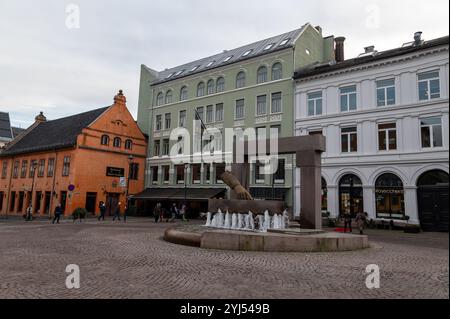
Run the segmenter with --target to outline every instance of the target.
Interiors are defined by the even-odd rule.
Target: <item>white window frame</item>
[[[181,128],[185,128],[187,123],[187,111],[185,110],[180,110],[179,112],[178,123],[178,127]],[[184,124],[182,127],[181,119],[181,115],[184,111]]]
[[[224,103],[218,103],[214,106],[214,113],[215,121],[218,122],[223,122],[224,120]],[[220,104],[222,105],[221,119],[218,119],[217,114],[217,106]]]
[[[215,106],[213,105],[207,105],[206,108],[205,119],[205,123],[210,124],[215,122]],[[211,118],[212,119],[208,120],[208,109],[212,110],[211,111]]]
[[[426,150],[443,148],[444,144],[444,136],[443,125],[442,116],[431,116],[427,117],[423,117],[419,119],[419,131],[420,139],[421,149]],[[436,126],[440,126],[442,139],[442,145],[440,146],[434,146],[434,141],[435,137],[434,136],[434,132],[433,127]],[[422,133],[422,128],[425,128],[423,127],[428,127],[430,134],[430,147],[425,147],[423,146]],[[432,118],[439,118],[440,120],[440,124],[422,125],[422,121],[427,119],[431,119]]]
[[[155,116],[155,132],[159,132],[163,130],[162,114],[159,114]],[[160,124],[158,129],[158,123]],[[160,121],[157,120],[160,119]]]
[[[397,123],[395,122],[388,122],[384,123],[377,123],[377,148],[379,152],[390,152],[397,151],[398,149],[398,143],[399,141],[398,136]],[[390,131],[395,131],[396,141],[396,146],[395,150],[390,148],[389,137],[389,132],[392,132]],[[385,133],[385,137],[386,149],[381,151],[380,146],[380,137],[379,133],[383,131]],[[395,128],[392,128],[380,129],[380,125],[389,125],[387,124],[391,124],[395,125]]]
[[[282,114],[283,112],[283,94],[280,90],[280,92],[272,92],[270,95],[270,114]],[[278,112],[273,112],[273,95],[275,94],[280,94],[280,111]]]
[[[417,74],[417,87],[418,97],[419,101],[428,101],[441,98],[442,94],[442,84],[440,78],[440,74],[441,74],[439,69],[435,69],[433,70],[432,70],[421,72]],[[431,98],[430,91],[431,85],[431,81],[435,81],[436,79],[439,83],[439,95],[440,96]],[[424,82],[427,84],[427,99],[421,99],[420,96],[420,84]],[[425,75],[429,73],[438,73],[437,77],[428,78],[424,80],[420,80],[419,78],[421,75]]]
[[[256,118],[257,117],[267,116],[268,112],[267,107],[267,94],[261,94],[256,97],[255,114]],[[265,113],[259,114],[258,113],[258,98],[264,96],[265,98]]]
[[[397,104],[397,98],[396,79],[394,78],[388,78],[386,79],[381,79],[377,80],[375,84],[376,86],[376,103],[377,107],[381,107],[394,106]],[[394,90],[394,102],[389,104],[388,95],[388,89],[390,89],[391,88],[395,89]],[[384,104],[380,105],[379,106],[378,93],[381,90],[383,90],[384,96]],[[378,84],[385,81],[391,81],[395,82],[391,85],[380,85]]]
[[[356,85],[347,85],[339,88],[339,107],[340,113],[344,113],[353,112],[358,110],[358,89]],[[350,109],[350,96],[354,94],[355,96],[355,100],[356,102],[355,109]],[[347,100],[347,110],[342,110],[342,97],[345,96]],[[355,88],[355,90],[351,92],[343,93],[342,94],[342,90],[347,89],[349,88]]]
[[[358,130],[357,126],[349,126],[345,127],[341,127],[340,136],[340,150],[341,154],[354,154],[358,153],[358,148],[359,150],[358,143]],[[357,147],[356,151],[351,151],[351,136],[352,134],[356,134],[357,143]],[[347,144],[348,148],[347,146],[348,151],[346,152],[343,151],[342,146],[342,139],[344,134],[347,135],[348,137]],[[344,133],[343,130],[348,129],[352,128],[350,129],[356,129],[356,131],[354,132],[346,132]]]
[[[308,117],[311,117],[323,115],[323,110],[324,106],[323,99],[323,92],[321,91],[314,91],[316,92],[311,92],[307,94],[307,103],[306,107],[307,107],[306,113]],[[309,114],[309,104],[311,100],[314,104],[314,113],[313,115]],[[317,109],[317,101],[320,100],[321,100],[322,104],[322,110],[320,114],[318,114]],[[320,94],[320,97],[311,98],[311,96],[316,95],[317,95]]]
[[[170,113],[165,113],[164,118],[164,130],[168,130],[171,129],[172,125],[172,114]],[[166,124],[168,124],[167,121],[168,120],[167,116],[169,116],[169,125]]]
[[[234,113],[234,118],[236,121],[240,120],[244,120],[245,118],[245,113],[246,115],[245,108],[245,99],[243,98],[241,99],[239,99],[235,100]],[[244,102],[243,105],[243,116],[241,118],[237,118],[237,105],[238,107],[237,103],[238,101],[242,101]]]

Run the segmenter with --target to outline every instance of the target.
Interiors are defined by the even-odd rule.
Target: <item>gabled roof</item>
[[[448,36],[426,41],[419,45],[414,45],[412,44],[389,50],[380,52],[375,52],[372,54],[364,56],[346,60],[340,63],[332,64],[327,63],[323,64],[314,64],[303,68],[296,71],[294,75],[294,79],[301,79],[316,75],[322,74],[356,66],[371,63],[377,61],[396,57],[440,46],[449,44],[449,36]]]
[[[9,114],[8,113],[0,112],[0,140],[1,138],[5,139],[9,139],[13,138],[12,133],[10,122]]]
[[[159,72],[158,79],[151,85],[155,85],[181,78],[202,72],[248,59],[282,50],[294,46],[295,42],[302,32],[309,24],[306,24],[300,28],[280,35],[269,38],[250,44],[231,50],[225,51],[221,53],[205,58],[182,65]]]
[[[0,152],[0,156],[6,156],[45,151],[61,149],[75,146],[77,137],[81,133],[82,129],[87,127],[106,111],[110,107],[105,107],[59,119],[40,123],[34,128],[27,133],[15,143],[14,142],[2,152]]]

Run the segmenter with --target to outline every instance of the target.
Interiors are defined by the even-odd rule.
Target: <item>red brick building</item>
[[[126,99],[121,90],[114,98],[114,105],[55,120],[47,121],[42,112],[37,116],[35,122],[21,136],[10,143],[0,153],[0,215],[22,215],[31,202],[34,215],[51,216],[57,203],[61,203],[65,215],[71,215],[75,208],[86,208],[89,212],[98,214],[99,201],[104,201],[107,206],[107,214],[111,214],[121,202],[120,210],[125,208],[127,195],[137,194],[144,189],[144,175],[147,144],[147,139],[139,128],[126,106]]]

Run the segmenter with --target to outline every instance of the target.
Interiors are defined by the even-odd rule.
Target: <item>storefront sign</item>
[[[376,189],[376,194],[404,194],[404,190],[402,189]]]
[[[106,174],[106,176],[115,177],[123,177],[125,176],[125,172],[123,168],[107,167]]]

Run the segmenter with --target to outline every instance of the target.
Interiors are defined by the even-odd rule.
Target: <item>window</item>
[[[225,88],[225,79],[222,77],[221,77],[217,79],[216,91],[217,93],[224,92]]]
[[[347,87],[344,87],[340,89],[340,94],[341,112],[345,112],[352,111],[357,109],[356,92],[356,86],[351,86]]]
[[[215,92],[215,85],[214,80],[209,80],[207,84],[207,92],[208,96],[210,94],[214,94]]]
[[[384,106],[393,105],[396,103],[395,92],[395,79],[390,79],[386,80],[378,81],[376,82],[377,86],[377,106]]]
[[[404,193],[404,187],[403,183],[399,177],[391,173],[387,173],[382,175],[376,180],[375,187],[376,208],[376,212],[377,218],[403,219],[405,214]]]
[[[168,139],[164,139],[163,142],[163,156],[168,156],[170,152],[170,140]]]
[[[177,184],[184,184],[185,182],[185,166],[183,165],[177,165],[176,167],[175,165],[176,175],[176,180]]]
[[[197,97],[201,97],[205,95],[205,86],[204,82],[200,82],[197,87]]]
[[[379,124],[378,126],[378,130],[379,150],[381,151],[396,150],[397,148],[397,137],[396,124],[394,123],[390,123],[388,124]]]
[[[27,174],[28,162],[27,160],[23,160],[22,162],[21,169],[20,177],[22,178],[26,178]]]
[[[162,166],[163,180],[164,183],[168,184],[170,181],[170,166],[168,165],[164,166]]]
[[[137,163],[130,163],[129,170],[129,179],[132,180],[138,180],[139,176],[139,164]]]
[[[245,116],[245,100],[243,99],[241,99],[236,101],[235,110],[235,119],[243,119]]]
[[[201,165],[199,164],[195,164],[191,166],[192,170],[192,183],[195,184],[200,184],[201,182]]]
[[[132,140],[131,139],[127,139],[125,142],[125,149],[130,150],[132,150],[133,144]]]
[[[432,71],[430,72],[422,73],[418,75],[419,98],[420,101],[433,99],[440,98],[440,88],[439,71]]]
[[[318,92],[314,93],[308,94],[308,116],[315,116],[322,115],[323,109],[323,105],[322,92]]]
[[[342,153],[357,152],[357,129],[356,127],[353,127],[349,128],[343,128],[341,131],[341,149]]]
[[[254,165],[254,175],[255,183],[258,184],[264,184],[265,182],[265,176],[264,172],[265,164],[260,161],[256,161],[256,162]],[[262,172],[264,173],[261,173]]]
[[[271,48],[276,44],[273,43],[269,44],[265,47],[263,51],[266,51],[271,49]]]
[[[184,69],[179,71],[174,75],[176,77],[181,75],[185,70]]]
[[[271,112],[272,114],[277,113],[281,113],[282,111],[282,97],[281,92],[277,92],[272,94]]]
[[[109,141],[110,139],[108,135],[103,135],[101,138],[101,145],[109,146]]]
[[[196,114],[195,119],[198,120],[202,121],[203,123],[204,119],[204,107],[198,107],[196,110]]]
[[[65,156],[63,160],[63,167],[62,176],[69,176],[70,172],[70,156]]]
[[[165,116],[165,130],[167,130],[171,128],[171,113],[166,113]]]
[[[115,137],[113,141],[113,146],[116,148],[120,148],[121,146],[121,142],[122,142],[120,138],[119,137]]]
[[[210,105],[206,107],[206,123],[210,123],[214,122],[214,106],[212,105]]]
[[[186,86],[183,86],[180,91],[180,101],[184,101],[188,99],[188,90]]]
[[[165,101],[166,104],[171,104],[173,101],[173,93],[170,89],[166,94]]]
[[[250,53],[254,50],[248,50],[241,56],[244,57],[248,57],[246,56],[250,55]]]
[[[168,79],[175,75],[175,73],[171,73],[165,78]]]
[[[236,88],[241,88],[245,87],[245,81],[246,77],[244,72],[242,71],[238,73],[236,79]]]
[[[286,160],[284,159],[278,159],[278,165],[277,170],[274,176],[274,182],[277,184],[284,184],[285,182],[285,172]]]
[[[18,161],[14,161],[13,172],[13,178],[16,178],[14,179],[18,178],[19,164],[21,163]]]
[[[311,136],[319,135],[323,135],[323,130],[317,130],[313,131],[311,131],[307,134]]]
[[[4,161],[3,160],[2,167],[2,179],[6,179],[7,177],[8,162]]]
[[[41,159],[39,160],[38,169],[38,177],[44,177],[45,171],[45,159]]]
[[[158,183],[159,175],[158,177],[159,173],[159,167],[157,166],[153,166],[155,167],[151,167],[152,181],[153,184],[157,184]]]
[[[199,65],[195,66],[190,70],[190,72],[194,72],[201,66]]]
[[[216,111],[215,118],[216,122],[221,122],[223,121],[224,111],[224,107],[223,103],[218,103],[220,104],[216,104]]]
[[[54,158],[50,158],[48,162],[47,173],[47,177],[53,177],[54,173],[55,165],[55,160]]]
[[[279,45],[279,46],[283,46],[287,44],[288,43],[290,39],[288,38],[289,39],[284,39]]]
[[[159,140],[155,140],[154,143],[153,156],[155,157],[160,156],[160,151],[161,141]]]
[[[229,56],[227,57],[226,57],[222,63],[226,63],[226,62],[230,61],[233,56]]]
[[[262,95],[257,97],[257,107],[256,114],[257,116],[266,115],[267,113],[267,97],[266,95]]]
[[[213,61],[209,62],[206,66],[207,68],[212,66],[215,62],[216,61]]]
[[[211,164],[206,164],[205,162],[204,166],[205,176],[205,183],[210,184],[211,182]]]
[[[157,100],[156,105],[159,106],[163,105],[164,101],[164,96],[162,92],[160,92],[157,96]]]
[[[157,131],[161,131],[162,129],[162,115],[157,115],[156,118],[155,123],[156,121],[155,126],[155,130]]]
[[[35,173],[37,165],[37,161],[35,160],[31,160],[30,163],[29,178],[33,178],[35,175]]]
[[[283,76],[282,71],[282,64],[278,62],[272,66],[272,81],[278,80],[282,79]]]
[[[186,112],[187,111],[184,110],[180,111],[179,116],[179,127],[185,127],[186,123]]]
[[[223,182],[221,178],[222,174],[225,173],[225,164],[221,163],[219,164],[215,164],[215,173],[216,171],[215,182],[217,184],[223,184]]]
[[[274,125],[270,126],[270,138],[277,138],[281,137],[281,125]]]
[[[257,82],[258,84],[262,83],[267,82],[267,68],[264,66],[263,66],[259,68],[257,72]]]
[[[434,117],[430,118],[425,118],[421,120],[421,131],[422,147],[425,148],[442,147],[443,145],[442,122],[440,117]]]

